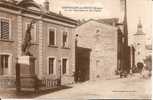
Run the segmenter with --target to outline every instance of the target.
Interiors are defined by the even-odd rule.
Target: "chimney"
[[[45,0],[44,5],[45,11],[49,11],[50,10],[49,5],[49,1],[47,0]]]
[[[62,12],[60,11],[59,10],[59,15],[63,16],[62,15]]]

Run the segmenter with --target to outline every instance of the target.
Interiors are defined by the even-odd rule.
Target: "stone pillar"
[[[38,32],[39,30],[38,34],[39,32],[39,72],[38,76],[40,79],[43,74],[43,22],[40,18],[39,25],[39,27]]]
[[[73,39],[71,40],[72,41],[71,48],[72,48],[72,51],[71,52],[72,52],[72,67],[71,66],[69,66],[69,71],[71,69],[71,75],[72,75],[72,79],[74,79],[72,81],[73,84],[75,82],[75,67],[76,67],[75,62],[77,60],[75,58],[76,55],[75,55],[76,52],[75,50],[76,49],[76,43],[75,42],[76,42],[75,40],[76,40],[75,32],[73,28],[71,32],[72,32],[71,39]],[[71,68],[72,68],[72,69]]]
[[[17,49],[18,55],[17,53],[18,57],[22,55],[22,49],[21,51],[22,41],[22,16],[18,15],[17,18],[17,28],[18,36],[17,40],[18,38],[18,44]]]
[[[75,48],[76,50],[75,45],[76,45],[75,42],[76,38],[74,29],[72,29],[72,39],[71,37],[72,41],[72,71],[73,73],[72,74],[76,73],[75,72],[75,60],[76,62],[75,58],[76,54],[75,56]]]
[[[12,62],[13,56],[11,55],[9,55],[9,60],[8,58],[9,62],[9,63],[8,67],[9,65],[8,69],[8,73],[11,77],[12,73],[12,69],[13,70],[11,66],[12,66]]]
[[[92,51],[90,55],[90,70],[89,74],[90,72],[90,76],[89,80],[93,80],[91,81],[95,80],[95,76],[96,68],[95,69],[96,66],[94,54],[94,51]]]
[[[23,16],[19,15],[17,17],[17,57],[21,56],[22,54],[22,47],[21,49],[22,43],[22,34],[23,36],[22,29],[22,17]],[[11,62],[12,60],[12,55],[11,57]],[[12,70],[11,67],[10,70]],[[17,59],[16,58],[16,60],[17,60]],[[11,74],[11,73],[10,72],[10,74]]]

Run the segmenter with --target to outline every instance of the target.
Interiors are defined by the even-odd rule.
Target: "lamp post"
[[[124,6],[125,4],[124,15],[124,21],[123,26],[124,24],[124,44],[123,42],[124,49],[124,53],[125,51],[124,56],[124,72],[125,70],[128,74],[129,72],[129,54],[128,41],[128,30],[127,17],[127,0],[125,0]]]

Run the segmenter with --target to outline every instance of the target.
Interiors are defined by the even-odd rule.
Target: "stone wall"
[[[115,71],[117,67],[117,30],[115,27],[107,25],[94,21],[90,21],[80,26],[76,29],[78,34],[79,34],[78,45],[80,47],[82,47],[91,48],[90,65],[90,79],[93,80],[100,78],[110,78],[114,76],[115,75]]]

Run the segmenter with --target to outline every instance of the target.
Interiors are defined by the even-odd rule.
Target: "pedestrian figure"
[[[142,71],[144,66],[143,63],[139,62],[137,64],[138,72],[141,74]]]

